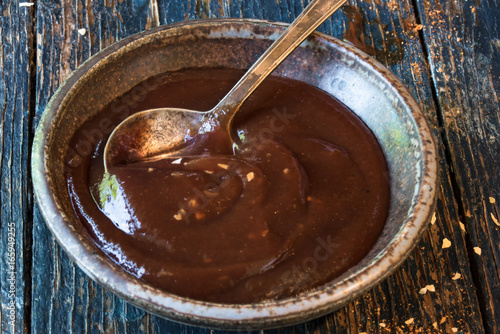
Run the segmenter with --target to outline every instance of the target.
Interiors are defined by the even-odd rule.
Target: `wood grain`
[[[33,39],[32,35],[34,11],[32,7],[20,7],[16,1],[1,1],[0,6],[1,17],[0,30],[0,67],[1,71],[0,82],[0,109],[1,113],[0,128],[0,168],[1,172],[0,211],[1,222],[0,227],[1,238],[0,245],[0,284],[2,309],[0,315],[2,333],[10,333],[28,331],[30,327],[31,236],[32,208],[31,181],[28,167],[33,103],[31,96],[31,76],[34,54],[32,50]]]
[[[478,290],[483,318],[488,333],[500,333],[500,229],[498,204],[500,200],[500,147],[499,134],[500,120],[499,116],[500,104],[499,98],[500,88],[500,27],[496,18],[500,17],[500,7],[498,1],[454,2],[444,2],[437,0],[424,0],[417,3],[422,20],[424,40],[428,50],[428,56],[440,119],[444,132],[451,167],[450,171],[459,207],[460,220],[466,225],[466,247],[472,266]]]
[[[385,281],[343,308],[326,316],[297,326],[265,331],[269,333],[496,333],[500,331],[500,227],[494,222],[499,221],[499,146],[500,36],[498,0],[455,1],[425,0],[404,1],[352,0],[320,27],[320,31],[350,42],[388,67],[407,86],[427,117],[437,140],[440,162],[441,181],[435,220],[408,259]],[[152,315],[125,302],[91,280],[70,261],[53,239],[33,201],[29,173],[29,145],[39,118],[54,91],[79,64],[108,45],[131,34],[159,25],[186,20],[220,17],[255,18],[291,22],[308,2],[301,0],[133,0],[67,1],[45,0],[28,7],[19,7],[18,2],[4,1],[0,5],[2,11],[0,57],[1,149],[1,270],[2,332],[15,332],[6,325],[5,304],[8,300],[7,261],[8,223],[12,221],[16,227],[16,332],[53,333],[223,333],[174,323]],[[445,238],[451,242],[451,247],[443,248]],[[481,247],[481,256],[474,252],[474,247]]]

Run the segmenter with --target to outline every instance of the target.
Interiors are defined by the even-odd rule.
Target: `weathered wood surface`
[[[500,13],[498,1],[488,0],[469,2],[427,0],[403,1],[350,1],[319,29],[324,32],[348,41],[374,57],[396,74],[409,89],[427,116],[439,144],[441,180],[436,219],[407,261],[386,280],[369,292],[338,311],[314,321],[288,328],[266,331],[270,333],[402,333],[415,332],[438,333],[498,333],[500,318],[500,227],[494,222],[499,221],[499,152],[500,31]],[[2,1],[0,60],[1,73],[0,92],[2,97],[1,144],[1,274],[2,332],[67,333],[98,332],[135,333],[208,333],[213,331],[178,324],[156,317],[121,300],[92,281],[67,258],[49,233],[32,198],[29,174],[29,146],[37,121],[55,89],[78,65],[93,54],[121,38],[154,26],[185,20],[216,17],[259,18],[290,22],[300,13],[307,1],[295,0],[186,0],[65,1],[45,0],[24,8],[15,1]],[[7,273],[8,235],[9,221],[16,225],[16,327],[8,325],[9,283]],[[451,240],[451,248],[442,248],[444,238]],[[481,249],[481,255],[475,253],[474,246]]]
[[[422,18],[424,40],[428,50],[428,56],[436,102],[446,144],[447,158],[451,168],[449,173],[452,178],[459,209],[459,219],[465,225],[466,235],[466,247],[479,297],[482,316],[487,332],[492,333],[500,333],[500,219],[498,202],[500,202],[500,99],[500,2],[493,0],[466,2],[427,0],[418,3]]]
[[[0,315],[1,323],[0,332],[7,332],[14,328],[18,331],[26,331],[30,329],[31,265],[32,195],[29,168],[29,154],[33,111],[32,88],[33,82],[31,76],[33,69],[33,24],[34,10],[29,7],[19,7],[16,2],[2,1],[0,5],[2,16],[0,20],[0,109],[1,113],[0,128],[0,168],[1,172],[0,215],[0,287],[2,309]]]

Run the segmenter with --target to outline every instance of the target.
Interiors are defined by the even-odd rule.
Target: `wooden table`
[[[438,144],[441,178],[437,210],[431,225],[406,262],[380,285],[336,312],[304,324],[265,332],[276,333],[405,333],[414,332],[437,333],[500,333],[500,103],[500,4],[498,0],[415,0],[411,1],[352,0],[320,27],[321,31],[352,43],[388,67],[408,88],[419,103],[433,130]],[[301,12],[307,0],[139,0],[97,1],[83,0],[65,1],[45,0],[34,3],[5,0],[1,2],[0,82],[1,224],[1,332],[74,333],[207,333],[213,331],[178,324],[154,316],[123,301],[91,280],[69,260],[48,231],[33,196],[30,174],[30,148],[37,123],[53,92],[77,66],[101,49],[126,36],[156,26],[184,20],[220,17],[258,18],[290,22]]]

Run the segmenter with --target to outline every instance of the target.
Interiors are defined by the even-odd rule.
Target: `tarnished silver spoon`
[[[232,121],[243,103],[254,91],[258,86],[296,47],[347,0],[313,0],[279,38],[274,42],[227,94],[214,108],[208,111],[197,111],[178,108],[165,108],[151,109],[136,113],[128,117],[114,129],[107,141],[104,152],[104,164],[106,171],[110,165],[125,161],[143,161],[149,158],[158,156],[162,157],[167,156],[173,152],[177,155],[182,154],[183,147],[187,140],[192,139],[197,135],[211,131],[217,127],[223,129],[227,134],[231,146],[237,147],[238,139],[233,137],[231,130]]]

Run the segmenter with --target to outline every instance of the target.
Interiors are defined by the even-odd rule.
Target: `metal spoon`
[[[233,119],[243,103],[266,77],[308,36],[322,23],[338,9],[346,0],[313,0],[279,38],[263,54],[220,102],[212,109],[204,112],[177,108],[162,108],[146,110],[132,115],[127,118],[114,129],[107,141],[104,152],[104,165],[107,172],[108,166],[118,163],[143,161],[152,157],[167,156],[173,152],[177,155],[182,154],[186,141],[200,134],[212,131],[216,128],[222,128],[227,134],[231,146],[236,149],[238,140],[234,138],[230,130]]]

